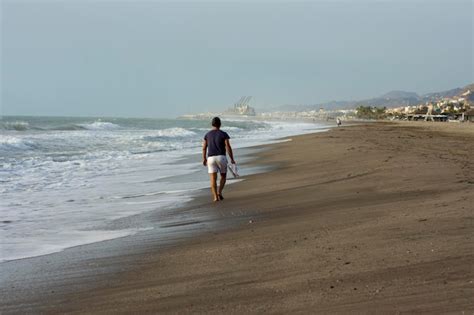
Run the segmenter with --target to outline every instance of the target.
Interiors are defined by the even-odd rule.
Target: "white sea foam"
[[[4,135],[0,135],[0,150],[2,151],[19,150],[30,150],[35,148],[35,143],[32,141],[27,140],[23,138],[19,137]]]
[[[196,133],[192,131],[183,128],[177,127],[175,128],[170,128],[156,131],[155,134],[158,137],[166,137],[170,138],[179,137],[188,137],[196,135]]]
[[[108,122],[97,121],[92,123],[86,124],[78,124],[85,129],[90,130],[115,130],[120,128],[120,126],[116,124],[109,122]]]
[[[138,229],[129,229],[113,231],[108,230],[84,231],[70,231],[66,229],[58,231],[54,234],[41,236],[33,235],[27,238],[17,239],[7,239],[8,243],[2,245],[3,254],[0,258],[0,262],[5,261],[25,258],[49,254],[59,252],[71,247],[99,242],[127,236],[133,235],[139,232],[148,230],[152,228],[142,228]]]
[[[2,214],[0,225],[0,247],[9,251],[0,251],[0,261],[51,253],[69,247],[129,235],[146,226],[130,224],[110,231],[110,224],[115,220],[125,218],[149,211],[157,211],[189,201],[189,192],[208,186],[205,169],[199,162],[184,164],[183,158],[199,151],[202,137],[209,128],[202,128],[204,123],[157,121],[156,126],[148,123],[147,128],[138,127],[127,121],[97,121],[90,123],[83,120],[68,119],[48,124],[30,124],[29,129],[23,131],[0,129],[0,207]],[[223,130],[228,131],[236,148],[268,143],[282,137],[311,132],[317,127],[313,124],[282,122],[235,121],[227,127],[224,119]],[[202,181],[185,181],[194,173],[202,172]]]

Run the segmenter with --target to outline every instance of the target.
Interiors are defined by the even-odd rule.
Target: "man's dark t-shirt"
[[[229,135],[225,132],[220,130],[211,130],[206,134],[204,138],[207,142],[208,146],[208,156],[211,156],[226,155],[226,151],[225,142],[226,139],[230,139]]]

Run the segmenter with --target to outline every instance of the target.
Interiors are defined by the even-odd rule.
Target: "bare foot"
[[[222,194],[219,194],[219,200],[224,200],[224,196],[223,198]]]

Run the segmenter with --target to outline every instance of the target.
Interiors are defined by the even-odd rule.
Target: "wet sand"
[[[343,313],[418,312],[437,313],[474,311],[474,224],[474,124],[422,123],[377,123],[339,128],[323,133],[294,137],[291,141],[269,146],[256,159],[255,164],[273,165],[276,169],[268,173],[248,176],[245,181],[228,187],[225,192],[225,200],[213,205],[207,196],[199,198],[189,207],[210,209],[224,219],[238,217],[245,221],[224,231],[209,232],[167,249],[148,243],[146,252],[109,258],[108,263],[116,265],[127,264],[127,270],[111,273],[104,277],[85,279],[78,277],[77,281],[95,281],[94,289],[78,290],[62,294],[59,286],[54,298],[50,296],[35,302],[35,309],[47,313],[142,313],[147,312],[192,313],[289,313]],[[17,307],[9,306],[11,312],[24,310],[19,302]]]

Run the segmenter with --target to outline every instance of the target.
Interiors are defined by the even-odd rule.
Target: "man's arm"
[[[234,164],[235,164],[235,162],[232,149],[230,144],[230,140],[228,139],[225,140],[226,149],[231,160],[231,163]]]
[[[205,167],[207,164],[207,141],[205,138],[203,142],[202,153],[202,162]]]

